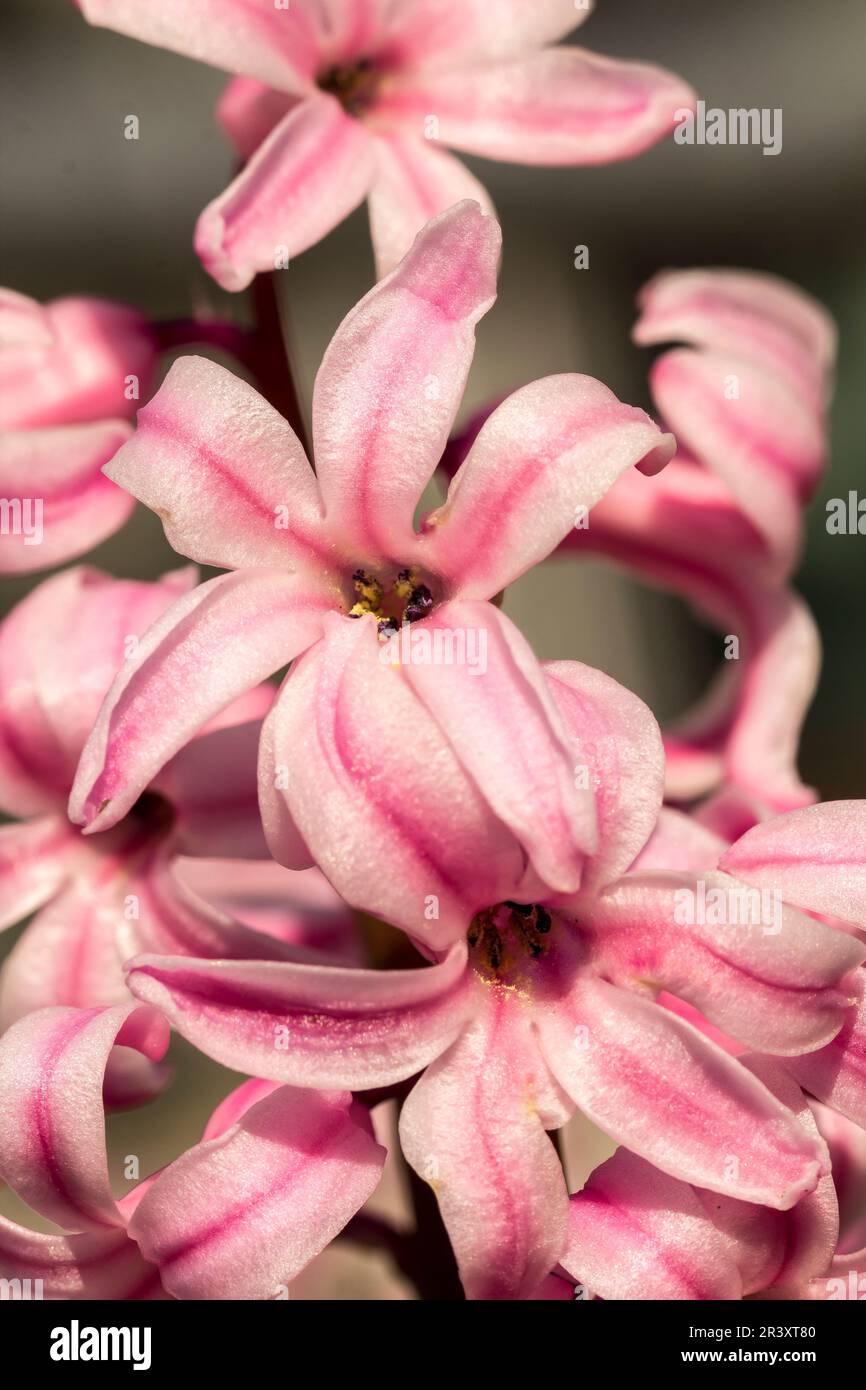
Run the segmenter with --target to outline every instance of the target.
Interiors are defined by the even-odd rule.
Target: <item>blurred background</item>
[[[783,152],[771,159],[754,146],[680,147],[668,141],[632,162],[588,169],[531,169],[466,159],[489,188],[503,225],[505,248],[498,303],[483,323],[462,417],[491,397],[547,373],[576,370],[596,375],[625,400],[648,407],[646,352],[630,344],[634,295],[647,278],[664,267],[727,265],[770,270],[804,287],[830,307],[841,329],[831,468],[810,510],[808,542],[797,584],[816,615],[826,649],[823,676],[802,740],[801,774],[827,798],[866,796],[866,663],[861,604],[866,596],[863,537],[827,535],[824,501],[866,487],[860,409],[866,365],[866,249],[864,245],[863,149],[866,144],[866,9],[861,0],[725,0],[601,0],[576,37],[598,53],[656,62],[685,76],[709,105],[783,108]],[[234,160],[212,117],[225,78],[212,69],[85,24],[70,0],[3,0],[0,30],[6,61],[0,104],[0,284],[42,299],[75,292],[117,297],[166,320],[197,312],[242,320],[249,307],[218,289],[199,268],[190,241],[197,214],[228,182]],[[575,657],[605,670],[641,694],[663,721],[677,714],[701,691],[721,648],[677,600],[647,590],[598,562],[552,561],[513,586],[504,604],[543,657]],[[373,282],[366,213],[363,208],[279,277],[307,410],[316,366],[336,325]],[[179,1049],[183,1083],[146,1111],[111,1120],[114,1149],[141,1153],[143,1173],[197,1137],[213,1101],[230,1089],[231,1078]],[[139,508],[124,530],[88,558],[118,576],[150,578],[178,563],[153,515]],[[34,580],[3,581],[2,612],[18,600]],[[139,117],[140,140],[123,139],[124,117]],[[574,269],[574,247],[589,246],[590,269]]]

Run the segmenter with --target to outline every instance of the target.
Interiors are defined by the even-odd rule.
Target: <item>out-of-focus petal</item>
[[[7,825],[0,827],[0,930],[13,925],[44,905],[61,887],[75,860],[77,847],[75,834],[59,817],[45,816],[21,825]]]
[[[149,0],[145,6],[137,0],[78,0],[85,17],[91,24],[102,26],[228,71],[243,73],[286,91],[306,90],[311,84],[319,57],[316,29],[307,4],[276,7],[271,0],[186,0],[181,8],[172,0]]]
[[[241,960],[262,959],[290,960],[298,958],[299,952],[274,933],[266,934],[238,920],[229,912],[214,904],[190,887],[177,873],[170,849],[154,856],[128,883],[128,900],[134,908],[124,914],[117,931],[118,949],[123,960],[146,953],[175,956]]]
[[[318,868],[311,867],[300,871],[288,870],[273,860],[249,861],[181,858],[173,864],[173,873],[178,880],[208,902],[259,932],[296,947],[325,954],[333,964],[362,964],[363,951],[355,914],[336,892]]]
[[[653,871],[700,873],[716,867],[720,856],[728,846],[726,841],[692,816],[668,807],[662,807],[652,834],[630,867],[634,873],[648,873]]]
[[[174,845],[180,853],[217,858],[269,859],[258,807],[257,768],[261,720],[255,720],[206,733],[192,740],[158,773],[150,788],[169,799],[176,814]]]
[[[0,805],[15,815],[64,807],[80,753],[116,671],[136,649],[139,637],[194,580],[194,572],[178,571],[152,584],[116,580],[89,568],[74,568],[47,579],[20,602],[0,627]]]
[[[385,51],[393,60],[411,67],[463,66],[474,61],[492,61],[504,59],[561,38],[583,23],[591,11],[593,0],[578,6],[571,0],[535,0],[530,4],[508,0],[399,0],[389,9],[385,31]]]
[[[36,300],[12,290],[0,288],[0,348],[17,347],[32,347],[45,348],[50,347],[53,341],[53,332],[47,312]]]
[[[0,353],[0,430],[29,429],[132,417],[139,401],[148,397],[157,363],[157,343],[142,315],[124,305],[94,298],[68,297],[51,302],[43,311],[52,337],[49,346],[39,347],[4,348]]]
[[[130,497],[104,477],[101,470],[130,436],[130,428],[122,419],[99,422],[9,432],[0,437],[0,492],[10,507],[11,525],[0,538],[0,573],[25,573],[45,569],[86,553],[122,526],[135,505]]]
[[[292,95],[269,86],[253,78],[235,77],[228,83],[218,102],[216,110],[217,119],[242,159],[248,160],[287,113],[305,97]]]
[[[657,66],[608,58],[572,46],[542,50],[504,63],[474,67],[469,70],[415,71],[397,76],[380,90],[375,109],[376,118],[422,137],[430,112],[438,120],[438,136],[443,143],[466,152],[515,163],[543,165],[576,165],[605,163],[637,155],[673,131],[679,111],[694,108],[694,93],[684,81]]]
[[[70,1236],[31,1231],[0,1216],[0,1277],[14,1280],[31,1281],[31,1291],[36,1288],[34,1281],[40,1281],[41,1297],[47,1300],[131,1301],[165,1298],[157,1269],[144,1260],[136,1244],[121,1230],[86,1232]]]
[[[641,312],[633,331],[634,341],[644,346],[685,341],[693,346],[739,352],[771,365],[820,402],[824,394],[826,374],[835,356],[836,331],[832,320],[823,306],[792,284],[768,273],[712,268],[661,272],[643,287],[637,299]]]
[[[649,374],[655,403],[680,444],[725,480],[743,512],[773,549],[789,555],[792,537],[800,533],[800,507],[813,489],[824,463],[826,443],[823,421],[801,391],[755,360],[710,349],[699,352],[687,348],[670,350],[657,360]]]
[[[237,178],[200,214],[195,233],[195,248],[209,272],[225,290],[236,291],[245,288],[259,271],[273,271],[320,240],[362,202],[369,189],[375,168],[372,141],[361,123],[348,116],[334,97],[320,91],[291,109],[262,143]]]

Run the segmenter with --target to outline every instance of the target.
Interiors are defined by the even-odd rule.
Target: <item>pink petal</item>
[[[646,471],[658,471],[673,454],[674,437],[663,434],[642,410],[621,404],[609,389],[588,376],[564,375],[536,381],[511,395],[489,415],[451,484],[445,504],[425,518],[423,542],[419,552],[431,569],[443,575],[461,597],[489,598],[548,555],[579,522],[579,510],[589,511],[624,470],[636,465]]]
[[[164,1055],[168,1041],[168,1026],[152,1010],[130,1003],[106,1009],[51,1008],[29,1015],[12,1026],[0,1040],[0,1110],[5,1118],[0,1135],[0,1173],[30,1207],[73,1231],[124,1224],[111,1195],[104,1134],[102,1087],[104,1070],[115,1044],[134,1048],[155,1061]]]
[[[323,954],[334,964],[361,964],[363,955],[362,944],[354,913],[335,891],[316,867],[292,872],[272,860],[250,861],[183,858],[174,862],[173,874],[180,883],[238,921],[291,946]]]
[[[34,918],[13,948],[3,966],[0,996],[0,1025],[4,1028],[34,1010],[60,1005],[83,1009],[129,1001],[121,967],[123,958],[116,940],[133,887],[128,881],[122,863],[114,864],[107,855],[103,866],[92,859],[90,865],[82,864],[69,885]]]
[[[817,1102],[812,1102],[814,1117],[822,1136],[828,1144],[832,1163],[832,1177],[839,1204],[839,1229],[838,1253],[845,1256],[861,1252],[866,1240],[866,1131],[842,1115]]]
[[[42,311],[52,339],[48,345],[4,348],[0,355],[0,430],[29,429],[102,421],[119,424],[110,417],[132,418],[139,400],[148,396],[157,365],[157,344],[143,316],[127,306],[99,299],[72,297],[55,300]],[[133,384],[137,393],[129,393]]]
[[[633,872],[643,873],[657,871],[700,873],[715,867],[727,846],[727,841],[693,817],[668,807],[662,807],[652,834],[631,866]]]
[[[866,930],[866,801],[834,801],[796,810],[753,827],[728,849],[720,862],[723,868],[750,883],[780,891],[786,900],[813,911],[829,914]]]
[[[711,832],[716,839],[722,841],[719,855],[756,824],[772,816],[772,810],[764,800],[756,795],[731,786],[724,786],[704,802],[694,811],[694,822]]]
[[[819,402],[824,394],[826,376],[835,356],[836,333],[834,323],[823,306],[795,286],[778,277],[761,272],[717,269],[695,269],[661,272],[644,286],[638,298],[641,312],[632,335],[641,346],[684,341],[696,347],[725,350],[745,355],[771,366]]]
[[[574,761],[563,722],[534,655],[516,627],[491,604],[457,600],[439,607],[419,628],[404,630],[404,638],[414,643],[425,635],[431,645],[417,656],[400,654],[400,674],[426,707],[491,808],[519,840],[543,882],[559,892],[573,892],[580,886],[584,857],[596,849],[596,817],[592,791],[577,785]],[[443,642],[442,651],[459,653],[459,637],[464,638],[467,660],[437,661],[434,642]],[[476,662],[471,661],[470,638],[477,639]]]
[[[155,1003],[177,1030],[205,1054],[236,1070],[287,1084],[323,1088],[342,1085],[358,1090],[393,1084],[416,1073],[447,1049],[462,1029],[477,1003],[473,976],[466,972],[466,947],[461,942],[440,965],[412,970],[378,971],[270,961],[212,961],[143,955],[129,965],[128,984],[135,997]]]
[[[381,1174],[385,1153],[366,1129],[354,1121],[349,1094],[320,1094],[283,1087],[253,1105],[229,1131],[190,1150],[160,1174],[136,1209],[128,1229],[147,1259],[158,1265],[163,1284],[174,1297],[202,1299],[268,1299],[276,1296],[340,1231],[373,1192]]]
[[[243,1083],[230,1093],[215,1109],[210,1115],[202,1135],[204,1141],[219,1138],[241,1121],[251,1107],[280,1089],[278,1083],[256,1079],[252,1079]]]
[[[699,706],[671,730],[666,740],[668,795],[689,800],[711,789],[724,777],[773,805],[786,809],[813,799],[796,777],[794,764],[802,720],[813,693],[820,658],[818,636],[809,612],[796,596],[778,585],[785,571],[768,562],[766,549],[721,482],[693,463],[677,457],[658,478],[648,482],[626,471],[593,511],[590,528],[575,532],[569,544],[595,551],[688,598],[721,632],[739,638],[739,658],[725,662],[721,675]],[[799,512],[796,508],[789,540],[799,532]]]
[[[716,350],[674,349],[657,360],[650,374],[655,403],[681,446],[699,458],[725,481],[742,510],[766,541],[783,554],[790,550],[790,536],[798,534],[800,501],[811,493],[823,466],[826,444],[823,422],[801,390],[768,367],[744,356]]]
[[[550,1070],[583,1112],[610,1136],[672,1176],[719,1192],[785,1210],[814,1188],[827,1164],[821,1148],[759,1081],[690,1026],[651,1001],[585,973],[574,983],[570,972],[564,977],[561,997],[537,1013],[539,1034]]]
[[[310,17],[314,25],[321,51],[323,65],[348,66],[379,51],[389,11],[394,5],[382,5],[381,0],[314,0]]]
[[[570,1202],[568,1248],[561,1261],[566,1270],[585,1287],[606,1300],[736,1300],[742,1297],[742,1282],[729,1241],[715,1228],[698,1194],[689,1184],[671,1177],[621,1147],[614,1156],[595,1170],[584,1188]],[[757,1217],[762,1208],[749,1208]]]
[[[422,137],[430,112],[438,119],[438,137],[445,144],[470,153],[514,163],[545,165],[603,164],[637,155],[673,131],[679,111],[694,107],[694,92],[681,79],[656,66],[607,58],[574,47],[545,49],[501,64],[489,64],[464,71],[413,71],[397,77],[381,91],[375,107],[376,118]]]
[[[391,8],[386,28],[386,51],[396,62],[413,67],[462,66],[474,60],[490,61],[510,57],[561,38],[583,23],[592,9],[592,1],[578,7],[573,0],[535,0],[530,4],[508,0],[403,0]]]
[[[77,848],[76,838],[66,823],[58,817],[45,816],[21,825],[5,825],[0,828],[0,930],[15,924],[46,903],[61,887],[74,861]]]
[[[836,1109],[862,1127],[866,1129],[866,972],[859,971],[859,1002],[851,1008],[841,1030],[829,1044],[820,1050],[784,1060],[786,1068],[809,1093]]]
[[[179,572],[153,584],[115,580],[94,570],[76,567],[44,581],[16,606],[0,627],[0,768],[3,786],[0,803],[12,813],[23,815],[64,806],[83,745],[114,675],[139,636],[195,578],[190,572]]]
[[[720,872],[708,871],[697,879],[685,874],[629,874],[593,902],[587,914],[595,939],[595,958],[609,978],[625,987],[658,988],[658,984],[697,1007],[711,1022],[741,1043],[772,1053],[793,1054],[821,1047],[835,1036],[856,996],[852,972],[863,961],[866,948],[844,933],[824,925]]]
[[[326,638],[294,667],[265,726],[261,748],[260,779],[265,828],[274,857],[294,868],[298,863],[299,837],[340,894],[350,903],[400,926],[433,949],[440,949],[465,932],[477,910],[515,894],[525,874],[525,856],[475,781],[474,768],[461,765],[462,750],[453,748],[449,730],[442,731],[409,686],[406,667],[385,666],[373,618],[352,619],[334,616],[328,620]],[[543,712],[526,679],[514,697],[536,728],[543,724]],[[564,782],[566,757],[550,731],[546,767]],[[518,771],[502,769],[498,779],[517,794]],[[542,773],[534,771],[532,786],[538,786]],[[494,758],[486,781],[496,776]]]
[[[531,1297],[562,1255],[566,1239],[567,1193],[559,1157],[546,1135],[539,1111],[539,1094],[549,1087],[551,1081],[516,1002],[503,989],[490,992],[486,1011],[450,1050],[428,1069],[405,1101],[400,1120],[400,1137],[405,1158],[433,1188],[455,1252],[468,1299],[515,1299]]]
[[[199,562],[225,568],[257,566],[293,569],[318,569],[334,563],[320,536],[322,511],[316,482],[302,447],[290,426],[251,386],[211,360],[186,355],[175,362],[153,400],[139,412],[137,432],[105,470],[114,481],[158,513],[173,549]]]
[[[135,1243],[129,1239],[125,1231],[96,1230],[68,1236],[28,1230],[0,1216],[0,1278],[31,1280],[31,1297],[37,1297],[35,1280],[41,1281],[41,1297],[47,1300],[131,1301],[165,1297],[156,1268],[145,1261]]]
[[[816,1189],[785,1213],[773,1212],[698,1189],[698,1194],[716,1227],[736,1243],[738,1264],[744,1281],[744,1293],[748,1294],[769,1288],[788,1291],[786,1296],[800,1298],[809,1279],[828,1270],[839,1237],[839,1210],[834,1184],[835,1173],[827,1171],[821,1179]],[[799,1088],[773,1059],[750,1055],[742,1061],[792,1113],[809,1133],[820,1139],[814,1117]]]
[[[654,832],[661,808],[664,778],[664,756],[658,725],[645,703],[603,673],[576,662],[548,662],[543,665],[545,679],[565,724],[574,754],[574,766],[585,770],[595,797],[599,846],[583,881],[583,888],[610,882],[629,866]]]
[[[50,348],[54,337],[48,313],[36,300],[12,290],[3,288],[0,292],[0,348],[24,347]]]
[[[149,0],[145,6],[137,0],[77,0],[87,21],[226,70],[243,73],[288,91],[304,90],[311,83],[319,55],[314,25],[303,6],[292,4],[290,8],[277,8],[271,4],[248,3],[244,0],[186,0],[181,10],[172,0]]]
[[[471,199],[480,205],[485,214],[494,215],[493,205],[484,187],[459,160],[433,143],[395,132],[384,132],[375,139],[376,174],[369,196],[369,212],[378,279],[390,273],[411,247],[415,237],[427,222],[462,200]]]
[[[147,952],[163,955],[241,960],[261,959],[296,960],[299,952],[275,935],[262,933],[238,920],[190,887],[178,872],[171,850],[156,856],[128,881],[128,896],[133,895],[135,910],[118,916],[117,931],[121,960]]]
[[[418,501],[440,458],[460,402],[473,353],[475,325],[494,302],[501,236],[497,224],[473,202],[464,201],[427,224],[402,262],[354,308],[339,327],[326,352],[316,378],[313,405],[313,427],[317,473],[325,502],[328,530],[337,542],[355,546],[356,560],[389,557],[402,566],[415,539],[413,520]]]
[[[225,858],[269,859],[259,814],[257,784],[258,745],[262,726],[261,719],[199,735],[180,750],[152,781],[151,790],[163,794],[171,804],[176,816],[174,842],[179,852],[191,855]]]
[[[129,436],[131,428],[121,419],[103,422],[5,433],[0,440],[0,494],[20,507],[20,519],[0,540],[0,573],[17,574],[48,568],[89,551],[123,525],[133,508],[133,501],[104,477],[101,471]]]
[[[216,108],[217,119],[243,160],[248,160],[280,121],[302,98],[279,91],[253,78],[237,77],[231,80],[223,91]]]
[[[110,827],[125,814],[158,771],[212,715],[287,662],[317,638],[331,598],[324,584],[315,588],[294,575],[267,569],[251,569],[211,579],[175,602],[148,630],[112,685],[83,752],[70,799],[69,817],[95,831]]]
[[[195,248],[209,272],[225,290],[236,291],[245,288],[259,271],[273,271],[320,240],[364,200],[373,178],[374,160],[371,140],[361,123],[346,115],[336,99],[322,91],[293,107],[271,132],[232,184],[202,212],[196,227]]]

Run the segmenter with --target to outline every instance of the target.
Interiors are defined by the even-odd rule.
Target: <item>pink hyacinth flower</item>
[[[666,739],[668,795],[677,800],[693,799],[724,783],[752,796],[766,815],[815,800],[795,772],[800,727],[817,683],[820,643],[810,612],[787,583],[801,546],[803,509],[819,479],[827,448],[826,412],[835,343],[834,325],[820,305],[792,286],[769,275],[727,270],[693,270],[660,274],[642,291],[635,340],[640,344],[686,343],[658,357],[649,376],[657,409],[678,440],[678,455],[653,486],[637,490],[625,476],[594,512],[589,530],[574,533],[569,544],[601,553],[687,598],[727,636],[736,636],[739,646],[700,705],[672,728]]]
[[[474,324],[494,301],[500,238],[498,225],[467,201],[429,223],[404,261],[347,316],[329,346],[317,376],[313,401],[314,475],[291,428],[247,385],[209,361],[181,358],[139,418],[137,433],[110,466],[110,475],[163,517],[168,539],[182,554],[233,570],[187,593],[153,626],[112,687],[82,756],[70,803],[71,818],[97,831],[114,825],[203,723],[261,679],[298,657],[265,725],[260,756],[260,802],[273,856],[291,869],[318,863],[345,899],[400,925],[438,949],[464,933],[478,907],[506,898],[576,890],[596,835],[594,798],[577,780],[562,718],[527,642],[488,600],[554,548],[572,524],[577,507],[590,508],[626,468],[655,471],[671,456],[674,440],[592,378],[569,374],[540,380],[512,395],[490,418],[441,506],[414,527],[418,502],[441,457],[471,364]],[[457,654],[451,662],[408,659],[406,644]]]
[[[444,147],[521,164],[570,165],[606,163],[638,154],[673,130],[677,112],[693,107],[694,94],[684,82],[658,67],[600,57],[578,48],[550,46],[577,26],[590,10],[569,0],[401,0],[387,5],[362,0],[299,0],[277,7],[269,0],[196,0],[179,8],[172,0],[78,0],[87,20],[240,74],[225,91],[219,117],[247,165],[241,174],[199,217],[195,245],[207,269],[227,290],[242,290],[257,273],[313,246],[367,197],[379,276],[394,268],[426,221],[467,196],[490,207],[484,188]]]
[[[277,962],[225,962],[146,956],[128,964],[132,994],[158,1007],[190,1042],[225,1065],[288,1085],[358,1089],[391,1086],[425,1071],[403,1106],[400,1130],[404,1155],[435,1189],[469,1297],[532,1298],[567,1250],[569,1205],[561,1165],[544,1131],[563,1125],[577,1106],[612,1137],[674,1179],[783,1213],[815,1189],[827,1167],[824,1145],[757,1076],[656,1000],[663,990],[685,1001],[744,1046],[785,1055],[830,1046],[856,995],[851,979],[866,950],[857,940],[786,905],[777,932],[678,917],[679,899],[709,886],[733,898],[745,885],[711,866],[724,846],[717,836],[672,811],[661,814],[663,755],[659,730],[647,707],[609,678],[572,662],[545,667],[546,688],[565,722],[574,767],[585,770],[597,812],[598,846],[586,865],[579,893],[484,904],[461,941],[428,968],[380,972]],[[400,788],[409,803],[424,790],[402,770]],[[287,1029],[289,1046],[275,1050],[274,1029]],[[486,724],[474,723],[478,739],[489,736]]]
[[[103,476],[101,470],[131,433],[130,419],[150,388],[156,364],[156,347],[143,318],[127,306],[91,298],[63,298],[46,306],[4,289],[0,293],[0,500],[3,509],[0,536],[0,573],[23,573],[44,569],[85,553],[120,528],[133,508],[128,496]]]
[[[37,912],[6,961],[0,980],[0,1023],[6,1026],[29,1011],[49,1005],[106,1005],[128,998],[121,971],[123,957],[143,949],[223,956],[266,955],[295,958],[296,949],[317,945],[314,930],[304,935],[300,923],[313,915],[304,902],[305,878],[263,863],[262,871],[282,873],[285,883],[268,891],[296,898],[297,911],[243,925],[229,914],[244,916],[243,893],[262,885],[236,883],[230,891],[225,875],[205,886],[205,898],[178,872],[179,856],[266,856],[257,806],[256,752],[262,717],[275,695],[271,687],[253,689],[172,760],[108,835],[88,840],[66,819],[65,808],[81,749],[115,671],[134,651],[141,635],[195,580],[194,570],[182,571],[150,584],[117,580],[79,567],[42,582],[0,625],[0,810],[22,822],[0,827],[0,930]],[[121,1076],[120,1055],[111,1063],[112,1102],[130,1102],[159,1084],[161,1074],[126,1053],[134,1072]],[[321,887],[322,940],[346,916],[326,884]]]
[[[111,1058],[130,1051],[157,1064],[168,1045],[168,1027],[156,1012],[130,1002],[110,1008],[47,1008],[20,1020],[0,1041],[0,1174],[31,1209],[59,1225],[65,1234],[38,1233],[0,1216],[0,1277],[41,1281],[44,1299],[265,1299],[287,1297],[292,1279],[338,1234],[378,1184],[385,1152],[374,1140],[367,1111],[346,1093],[299,1090],[250,1080],[233,1091],[211,1116],[202,1141],[117,1201],[113,1197],[105,1144],[102,1081]]]

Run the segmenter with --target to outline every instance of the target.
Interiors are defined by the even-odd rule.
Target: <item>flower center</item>
[[[363,59],[351,65],[331,67],[318,75],[317,84],[321,90],[334,95],[348,114],[355,117],[361,117],[372,105],[380,82],[381,73],[370,60]]]
[[[484,973],[500,976],[508,972],[509,968],[540,959],[547,949],[553,921],[550,912],[540,905],[524,904],[508,901],[475,914],[469,928],[467,938],[475,966]]]
[[[403,624],[416,622],[429,616],[434,606],[434,599],[430,587],[420,579],[418,572],[407,568],[400,570],[390,582],[384,582],[360,568],[353,573],[352,584],[357,599],[348,612],[354,619],[370,613],[377,619],[380,636],[385,638],[400,630]]]
[[[154,833],[160,833],[168,829],[175,819],[175,811],[170,801],[159,792],[145,791],[132,806],[124,819],[131,824]]]

